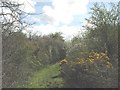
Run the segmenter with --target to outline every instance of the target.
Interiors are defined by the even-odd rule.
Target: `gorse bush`
[[[109,83],[110,71],[111,71],[113,67],[111,63],[109,62],[109,58],[105,53],[101,53],[92,52],[88,53],[88,55],[86,55],[86,57],[79,58],[79,57],[74,60],[70,61],[71,60],[66,60],[66,63],[60,66],[62,66],[62,71],[61,69],[62,75],[66,83],[65,86],[69,87],[82,88],[89,87],[87,88],[97,87],[95,88],[99,87],[103,87],[107,86],[106,83],[108,84]]]

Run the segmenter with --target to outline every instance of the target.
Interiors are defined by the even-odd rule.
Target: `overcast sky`
[[[71,38],[79,32],[81,32],[83,31],[81,26],[87,24],[84,19],[89,17],[88,11],[89,12],[90,7],[92,6],[94,2],[101,2],[99,1],[108,2],[112,1],[111,2],[115,1],[117,2],[119,0],[13,0],[11,1],[16,1],[24,4],[24,7],[20,8],[22,9],[26,12],[31,13],[36,13],[39,15],[33,15],[26,18],[28,21],[29,22],[35,22],[35,23],[32,27],[26,28],[28,29],[23,32],[30,31],[34,32],[33,33],[45,35],[50,33],[61,32],[62,32],[65,39],[69,39]],[[38,14],[41,13],[43,14]]]

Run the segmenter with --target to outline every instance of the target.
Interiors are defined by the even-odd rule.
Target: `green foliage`
[[[14,32],[12,35],[8,36],[9,37],[4,40],[3,38],[3,59],[2,57],[3,61],[3,87],[12,87],[17,86],[15,85],[19,82],[17,81],[21,81],[25,80],[26,80],[27,73],[26,71],[26,74],[23,75],[21,72],[21,68],[22,68],[21,66],[24,62],[25,64],[25,59],[27,55],[26,56],[26,51],[24,50],[24,46],[26,42],[26,37],[23,33],[19,32]],[[21,80],[21,76],[22,78],[24,75],[24,79],[22,80]]]
[[[3,34],[3,68],[3,87],[25,87],[25,84],[29,76],[36,71],[39,70],[45,66],[51,64],[55,63],[58,61],[62,60],[62,58],[64,58],[66,54],[65,53],[66,51],[64,47],[64,41],[58,38],[62,36],[60,36],[55,39],[54,39],[48,35],[40,37],[35,36],[31,38],[27,38],[22,32],[15,32],[8,36],[4,36]],[[9,42],[9,46],[8,44]]]
[[[95,4],[93,8],[91,10],[91,16],[88,20],[87,18],[88,23],[92,25],[93,26],[85,26],[86,31],[87,30],[82,37],[76,36],[78,37],[73,38],[71,43],[73,44],[69,50],[66,58],[68,61],[69,62],[63,65],[62,66],[62,71],[63,75],[62,75],[65,81],[65,87],[85,88],[87,87],[91,88],[110,87],[116,87],[118,86],[117,77],[118,79],[117,67],[116,67],[118,62],[116,61],[118,60],[117,58],[118,52],[117,54],[118,44],[118,32],[118,15],[117,17],[118,14],[116,10],[117,6],[113,4],[112,9],[111,7],[110,11],[106,9],[104,5],[99,6],[99,4]],[[91,51],[95,51],[97,53],[92,52],[91,54]],[[111,73],[115,72],[114,73],[114,74]]]
[[[35,56],[36,60],[33,62],[37,64],[38,62],[38,61],[43,64],[47,64],[46,65],[48,64],[52,64],[57,62],[63,59],[64,58],[65,58],[66,49],[65,48],[63,37],[60,35],[62,34],[56,33],[55,34],[45,35],[41,37],[38,37],[35,42],[36,48],[34,51],[33,55]],[[31,39],[34,40],[34,39],[35,38]],[[40,66],[39,64],[38,66]]]
[[[60,69],[61,67],[57,64],[53,65],[51,65],[46,67],[39,71],[35,73],[34,74],[29,80],[28,82],[28,86],[26,87],[31,88],[59,88],[63,86],[63,80],[60,76],[61,72],[60,74]]]
[[[88,26],[85,26],[86,30],[87,30],[84,41],[86,45],[86,48],[88,48],[88,51],[95,50],[93,51],[100,52],[105,52],[106,49],[109,52],[107,53],[110,57],[114,57],[116,55],[117,58],[118,42],[118,12],[118,8],[117,4],[109,4],[110,8],[109,11],[104,4],[98,4],[96,3],[91,9],[91,13],[90,11],[91,17],[88,19],[86,19],[88,23],[92,25],[92,27]]]

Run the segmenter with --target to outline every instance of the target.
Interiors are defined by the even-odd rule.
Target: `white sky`
[[[89,2],[89,1],[93,1],[95,0],[13,0],[11,1],[16,1],[20,3],[23,3],[24,5],[24,7],[20,8],[26,12],[33,13],[39,13],[43,12],[44,14],[41,16],[39,18],[34,16],[30,18],[32,20],[30,21],[42,22],[44,22],[38,25],[33,25],[31,29],[31,27],[27,28],[28,29],[23,32],[25,32],[30,30],[31,31],[34,33],[37,33],[38,35],[42,33],[43,34],[47,34],[57,32],[62,32],[64,37],[66,38],[64,39],[69,39],[73,37],[73,35],[75,35],[79,32],[81,31],[81,26],[77,25],[72,25],[72,22],[73,24],[76,19],[77,21],[76,17],[78,16],[80,18],[84,18],[79,16],[83,15],[84,16],[88,14],[87,6]],[[51,2],[51,5],[47,5],[47,4],[40,8],[36,10],[36,4],[39,2]],[[86,24],[85,20],[84,22],[83,20],[84,24]],[[35,12],[38,11],[40,12]],[[47,24],[44,24],[45,23]]]
[[[42,11],[44,13],[38,20],[38,17],[35,17],[31,18],[34,22],[36,19],[36,21],[40,20],[44,22],[46,22],[46,24],[35,25],[31,28],[26,29],[29,31],[29,30],[33,32],[34,33],[41,34],[41,33],[46,35],[47,34],[57,32],[62,32],[64,37],[66,38],[64,39],[69,39],[73,37],[73,35],[76,35],[80,30],[80,26],[76,25],[71,25],[75,19],[76,16],[83,15],[87,13],[87,6],[89,2],[88,0],[50,0],[52,4],[50,7],[50,5],[46,5],[41,8],[40,12],[36,12],[39,13]],[[25,4],[24,8],[26,12],[30,12],[34,13],[35,11],[35,7],[36,3],[42,1],[40,0],[19,0],[19,3],[23,3]]]

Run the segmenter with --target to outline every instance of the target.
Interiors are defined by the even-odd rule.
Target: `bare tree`
[[[15,3],[17,2],[12,2],[8,0],[7,1],[5,0],[0,0],[0,10],[1,8],[0,13],[0,20],[1,18],[0,22],[2,25],[2,33],[8,32],[6,33],[9,34],[11,33],[13,29],[16,30],[20,29],[18,30],[20,30],[22,23],[22,17],[21,17],[23,13],[24,12],[19,9],[21,5],[22,4]]]

